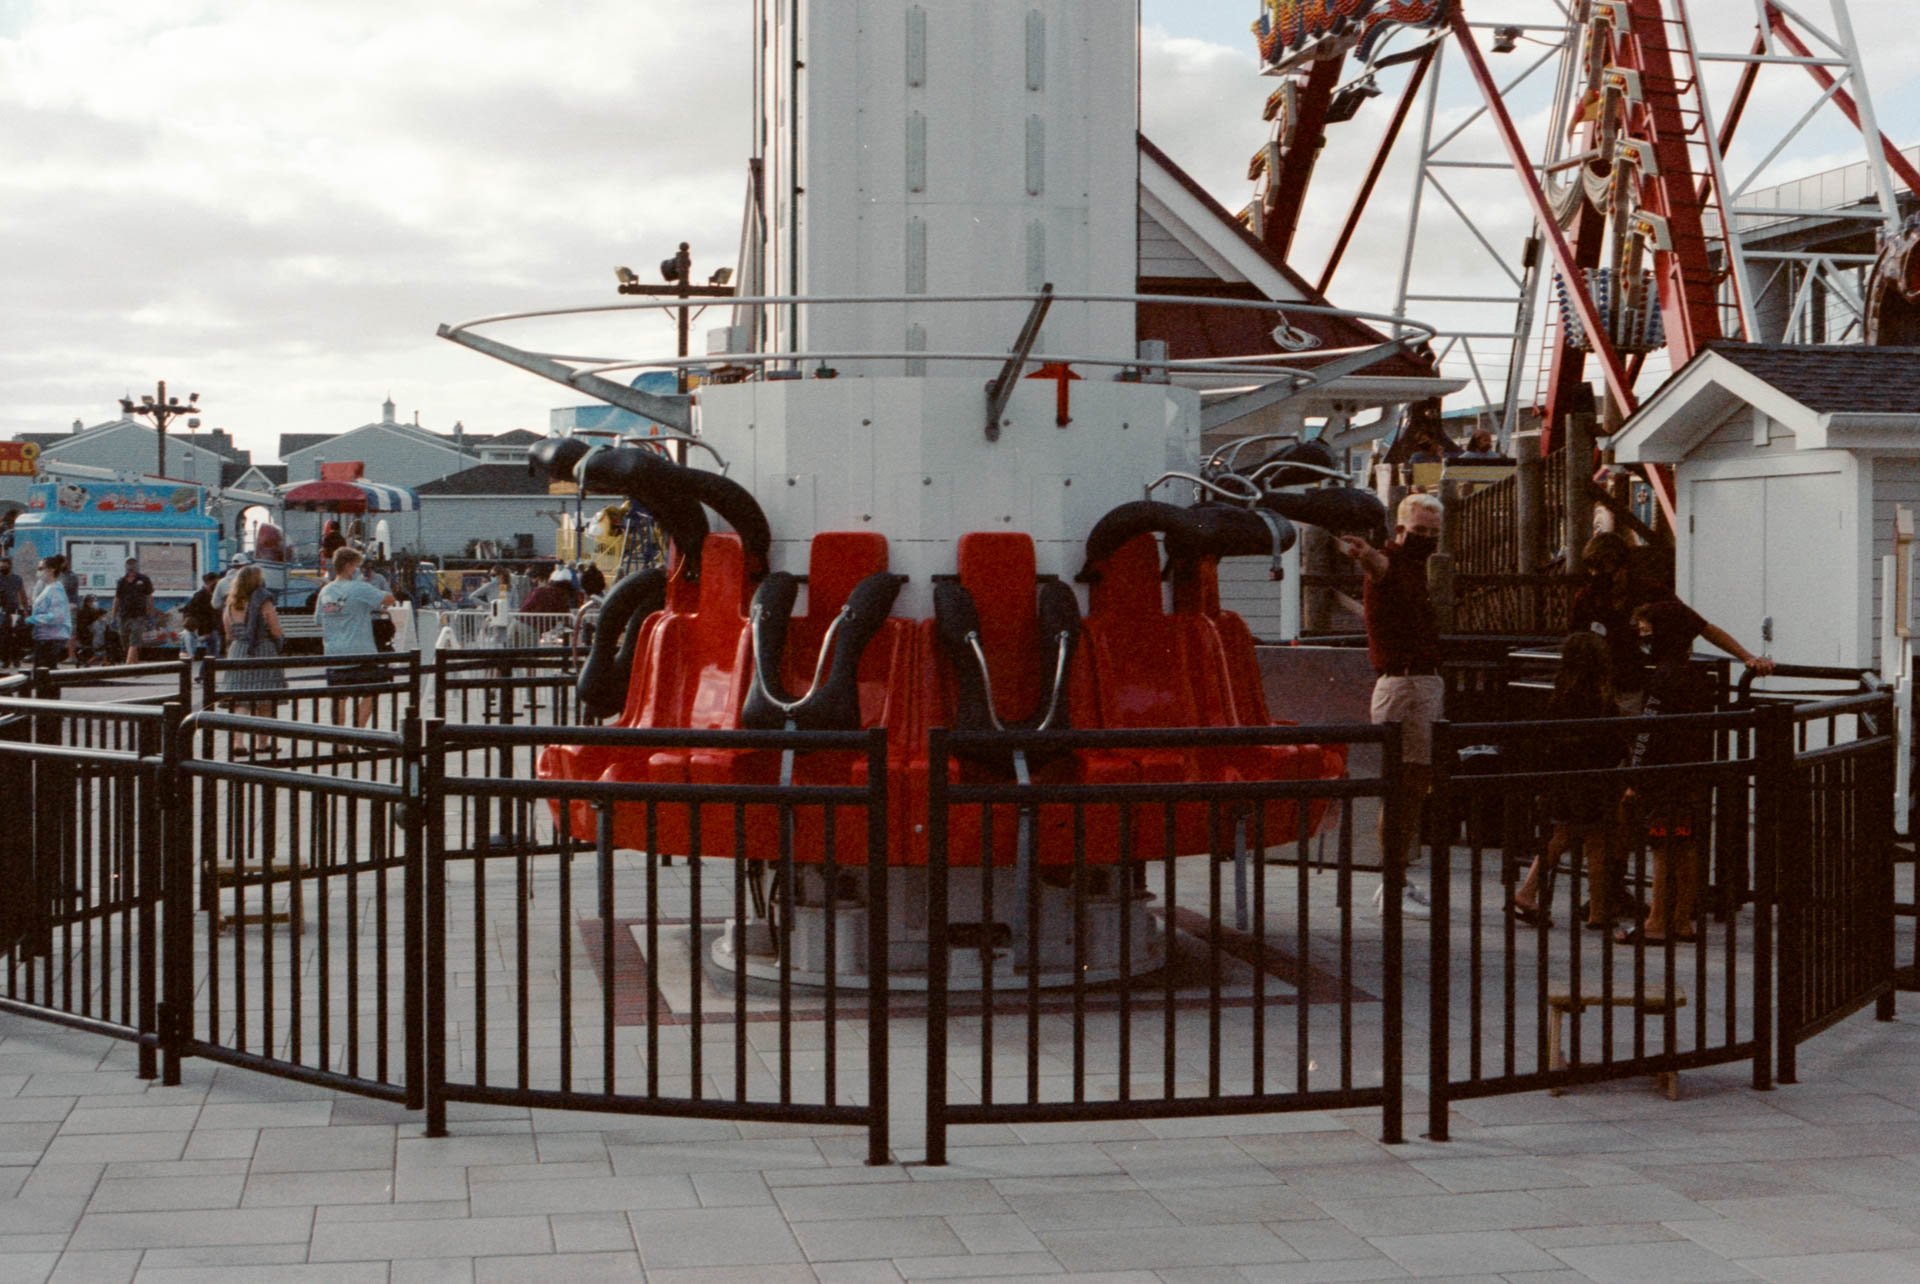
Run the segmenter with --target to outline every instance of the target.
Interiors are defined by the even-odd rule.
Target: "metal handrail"
[[[1034,304],[1039,301],[1125,306],[1177,304],[1277,314],[1284,321],[1291,315],[1330,316],[1380,325],[1387,334],[1378,344],[1318,348],[1285,357],[1264,354],[1202,359],[1119,358],[1067,353],[1030,353],[1029,362],[1056,363],[1126,370],[1152,369],[1193,374],[1254,376],[1262,382],[1297,379],[1296,391],[1315,383],[1315,367],[1289,363],[1378,352],[1378,361],[1436,338],[1437,328],[1403,317],[1323,305],[1199,296],[1131,293],[1041,293],[936,295],[909,294],[735,296],[726,301],[729,307],[812,307],[816,306]],[[682,369],[716,365],[749,366],[819,364],[843,360],[966,362],[1006,362],[1006,352],[881,351],[863,350],[773,351],[633,360],[565,353],[545,353],[508,349],[509,353],[571,367],[570,377],[592,378],[639,369]],[[685,307],[684,300],[669,298],[495,314],[440,327],[441,336],[473,346],[478,328],[509,322],[635,311],[669,311]],[[507,346],[488,339],[488,348]]]

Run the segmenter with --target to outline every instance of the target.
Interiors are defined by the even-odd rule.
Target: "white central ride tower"
[[[743,294],[795,297],[794,305],[741,308],[725,338],[734,352],[796,353],[788,377],[702,388],[698,428],[765,508],[774,533],[774,567],[804,572],[806,542],[817,530],[878,530],[891,540],[893,569],[912,578],[895,610],[910,617],[929,614],[928,576],[952,572],[955,540],[969,530],[1023,530],[1035,537],[1041,572],[1072,575],[1086,534],[1101,515],[1173,467],[1192,467],[1198,443],[1198,395],[1129,372],[1138,350],[1133,303],[1060,300],[1048,312],[1031,352],[1074,362],[1060,425],[1060,379],[1020,379],[989,441],[985,384],[998,374],[1033,305],[1027,297],[957,303],[951,296],[1131,295],[1138,281],[1138,31],[1135,7],[1106,0],[988,0],[969,4],[844,0],[759,0],[755,189],[742,248]],[[849,305],[817,301],[851,296],[877,300]]]

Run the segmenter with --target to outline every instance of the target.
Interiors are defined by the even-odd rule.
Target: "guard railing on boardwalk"
[[[1893,815],[1895,734],[1893,695],[1884,692],[1795,706],[1787,715],[1793,742],[1781,752],[1790,757],[1781,806],[1777,898],[1779,909],[1779,1080],[1797,1081],[1796,1050],[1802,1042],[1872,1003],[1883,1021],[1894,1017],[1896,969]]]
[[[0,774],[8,781],[9,817],[0,828],[0,920],[1,1010],[136,1042],[141,1076],[154,1077],[160,1030],[157,993],[167,785],[165,763],[171,723],[181,710],[0,695]],[[16,679],[6,690],[28,690],[27,683]]]
[[[1380,1106],[1385,1140],[1401,1136],[1401,898],[1390,885],[1378,933],[1360,930],[1350,893],[1357,804],[1396,807],[1390,784],[1399,778],[1397,733],[1377,727],[1275,727],[1218,730],[931,733],[928,801],[927,1162],[944,1164],[949,1127],[974,1124],[1150,1118]],[[1103,771],[1094,763],[1145,765],[1174,779],[1142,783],[1085,783],[1129,774]],[[1325,763],[1356,749],[1377,749],[1379,761],[1327,780]],[[1338,858],[1329,872],[1311,853],[1317,829],[1337,825]]]
[[[887,1160],[888,873],[885,732],[758,732],[434,724],[427,730],[428,884],[427,925],[428,1133],[444,1133],[449,1101],[716,1118],[865,1126],[873,1163]],[[517,761],[560,738],[569,753],[655,765],[612,779],[538,779],[532,770],[497,773],[475,765]],[[776,770],[778,784],[688,784],[693,758],[755,760]],[[824,975],[810,992],[796,990],[798,940],[811,920],[819,924]],[[843,784],[793,784],[796,757],[803,778],[812,759],[838,763]],[[844,954],[862,962],[866,985],[851,995],[835,964]],[[843,1035],[862,1048],[843,1057]],[[449,774],[448,764],[465,761],[467,774]],[[689,858],[663,869],[665,855]]]
[[[1770,900],[1784,744],[1783,711],[1753,711],[1563,722],[1435,725],[1433,808],[1465,819],[1464,848],[1449,829],[1431,845],[1429,1132],[1444,1140],[1451,1101],[1643,1074],[1662,1075],[1729,1061],[1752,1060],[1756,1088],[1770,1085],[1772,939]],[[1663,765],[1574,767],[1578,762],[1630,761],[1635,739],[1660,736],[1660,749],[1643,760]],[[1543,875],[1532,915],[1517,914],[1515,897],[1535,860]],[[1742,910],[1735,886],[1755,887],[1754,905]],[[1708,887],[1709,870],[1720,877],[1719,895]],[[1565,857],[1563,877],[1550,877]]]

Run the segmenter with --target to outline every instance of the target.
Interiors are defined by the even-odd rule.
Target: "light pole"
[[[715,272],[707,285],[698,286],[691,283],[692,267],[689,243],[681,242],[674,257],[661,261],[660,270],[667,285],[657,286],[641,284],[637,275],[625,267],[616,268],[619,294],[659,297],[677,297],[681,299],[734,297],[735,291],[729,284],[732,273],[731,268],[723,268]],[[684,304],[677,308],[678,355],[683,358],[689,355],[690,309]],[[689,373],[684,363],[678,369],[678,391],[683,394],[688,391]]]
[[[165,380],[157,383],[157,395],[143,395],[137,406],[130,397],[124,397],[119,401],[123,414],[130,418],[137,415],[150,418],[156,427],[158,439],[157,476],[166,476],[166,438],[167,425],[172,419],[181,415],[197,415],[198,393],[191,393],[186,403],[168,399]],[[198,418],[189,420],[189,427],[198,427]]]

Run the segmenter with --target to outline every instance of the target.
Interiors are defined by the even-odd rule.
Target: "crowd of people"
[[[110,599],[83,592],[65,557],[44,558],[31,582],[15,572],[11,555],[0,550],[0,668],[114,665],[183,655],[187,658],[264,654],[282,638],[277,612],[282,606],[261,569],[246,553],[235,554],[223,572],[207,571],[196,591],[172,612],[158,609],[154,584],[135,558],[128,559]],[[369,610],[370,651],[391,651],[396,629],[385,608],[405,601],[428,607],[486,609],[502,622],[496,628],[542,627],[556,616],[573,621],[607,590],[605,574],[590,564],[577,574],[564,564],[536,564],[529,575],[503,564],[494,567],[485,584],[469,594],[443,595],[432,575],[415,576],[413,584],[393,583],[354,545],[341,540],[328,560],[329,579],[313,597],[323,641],[328,637],[329,606],[342,596],[333,584],[363,581],[377,591],[387,605]],[[354,572],[342,580],[339,557],[350,553]],[[248,622],[248,601],[263,593],[262,608]],[[344,641],[325,650],[345,654]],[[363,642],[356,624],[351,642]]]
[[[1712,756],[1697,732],[1639,718],[1710,711],[1714,686],[1691,656],[1696,640],[1705,640],[1764,677],[1774,666],[1699,615],[1677,597],[1649,560],[1617,533],[1602,532],[1582,549],[1584,584],[1576,595],[1548,717],[1568,721],[1625,719],[1617,732],[1587,729],[1564,735],[1546,750],[1569,782],[1544,799],[1550,823],[1549,843],[1514,893],[1509,912],[1532,925],[1544,922],[1542,883],[1563,855],[1578,849],[1586,863],[1591,894],[1583,912],[1588,928],[1603,931],[1625,921],[1615,937],[1623,943],[1692,937],[1701,878],[1694,832],[1704,825],[1709,800],[1691,783],[1633,790],[1609,787],[1606,769],[1702,761]],[[1399,724],[1402,764],[1394,806],[1381,808],[1379,834],[1383,863],[1403,876],[1413,860],[1432,777],[1432,725],[1444,715],[1441,638],[1427,585],[1426,562],[1439,547],[1446,509],[1437,497],[1415,492],[1400,503],[1394,536],[1378,549],[1361,536],[1342,537],[1338,547],[1364,572],[1364,612],[1370,661],[1377,675],[1370,707],[1373,722]],[[1654,878],[1647,905],[1630,896],[1616,854],[1643,841],[1652,849]],[[1431,917],[1430,901],[1417,882],[1403,878],[1402,909],[1411,918]],[[1384,878],[1375,905],[1384,904]]]

